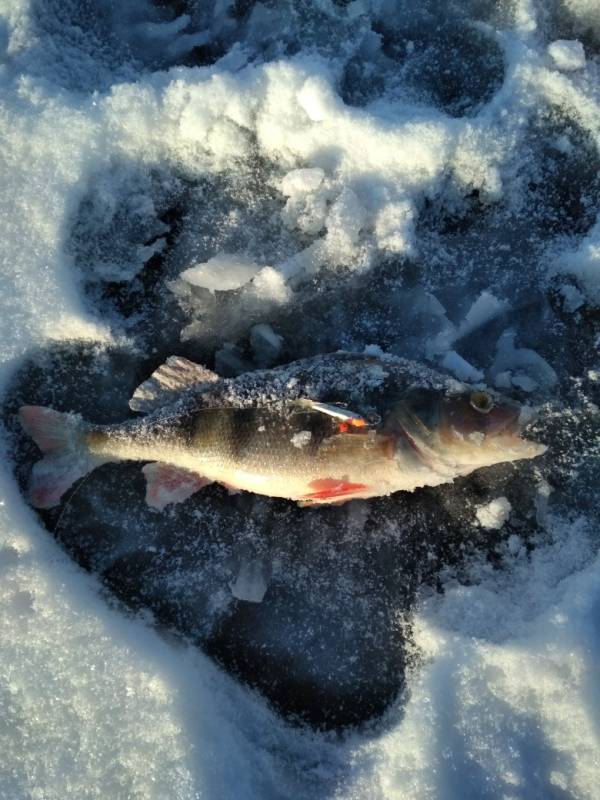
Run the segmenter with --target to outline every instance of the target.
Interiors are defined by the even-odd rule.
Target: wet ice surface
[[[3,479],[1,708],[3,752],[11,755],[0,784],[5,796],[224,797],[594,797],[598,783],[598,543],[600,311],[598,10],[590,2],[415,4],[390,1],[260,3],[129,2],[122,4],[23,0],[2,9],[3,182],[4,242],[1,313],[6,461],[12,472]],[[401,355],[543,407],[534,433],[550,450],[534,462],[498,465],[445,486],[333,508],[309,509],[212,486],[161,513],[146,508],[140,464],[105,465],[76,487],[59,509],[32,516],[12,480],[24,490],[37,450],[17,427],[14,414],[20,403],[43,403],[102,423],[126,419],[131,392],[169,355],[181,354],[230,376],[337,349]],[[75,571],[64,552],[92,576]]]

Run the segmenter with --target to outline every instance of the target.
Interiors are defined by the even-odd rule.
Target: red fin
[[[313,481],[308,485],[313,491],[303,496],[303,499],[309,500],[313,499],[315,500],[342,497],[360,492],[368,488],[368,485],[360,483],[352,483],[341,479],[326,478]]]
[[[63,455],[50,455],[37,462],[33,468],[29,492],[29,498],[32,505],[36,508],[47,509],[58,505],[63,494],[70,488],[73,483],[85,475],[97,465],[84,458],[77,459],[75,455],[67,453]]]
[[[147,483],[146,494],[146,501],[149,506],[162,510],[166,505],[182,502],[187,499],[193,494],[212,482],[199,475],[190,471],[159,462],[146,464],[142,470],[146,478]]]
[[[58,505],[63,494],[70,488],[73,483],[105,461],[91,455],[83,444],[82,435],[86,427],[79,417],[71,414],[57,412],[52,409],[39,406],[24,406],[19,409],[19,418],[24,429],[33,439],[46,456],[33,466],[29,494],[31,504],[37,508],[50,508]]]

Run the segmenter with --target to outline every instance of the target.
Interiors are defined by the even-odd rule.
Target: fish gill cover
[[[600,303],[600,10],[591,0],[524,0],[408,3],[400,0],[124,0],[2,0],[0,33],[2,270],[0,324],[3,421],[0,517],[0,796],[8,798],[420,798],[595,798],[600,775],[600,702],[596,679],[600,655],[599,473]],[[17,426],[16,409],[23,403],[46,404],[102,423],[125,419],[133,389],[170,355],[179,354],[231,376],[341,349],[401,355],[543,408],[534,434],[549,447],[542,459],[495,466],[445,486],[332,508],[300,509],[286,502],[211,487],[161,514],[146,508],[139,464],[105,465],[74,489],[60,509],[35,515],[23,495],[37,450]]]

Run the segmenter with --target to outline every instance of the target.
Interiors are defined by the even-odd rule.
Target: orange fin
[[[308,484],[312,491],[303,496],[302,500],[326,500],[332,498],[340,498],[362,492],[369,487],[367,484],[349,482],[342,479],[327,478],[312,481]]]
[[[193,472],[166,464],[157,462],[145,465],[142,470],[147,480],[146,495],[146,501],[149,506],[161,510],[167,505],[179,503],[189,498],[194,493],[212,482]]]

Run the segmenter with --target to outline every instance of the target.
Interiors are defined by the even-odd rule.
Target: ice
[[[495,381],[507,371],[519,370],[511,378],[511,382],[525,391],[532,392],[537,388],[548,389],[557,383],[557,376],[555,371],[546,360],[537,353],[529,348],[519,348],[515,346],[515,332],[511,330],[506,330],[499,339],[496,346],[496,355],[490,371],[492,377]]]
[[[586,63],[585,52],[582,43],[576,40],[557,40],[548,45],[548,52],[556,67],[563,71],[570,71],[583,69]]]
[[[264,573],[264,566],[260,559],[243,559],[240,564],[237,576],[235,580],[231,585],[231,589],[232,593],[237,599],[249,602],[257,603],[261,603],[268,588]]]
[[[212,292],[238,289],[250,281],[262,268],[250,259],[242,255],[221,252],[203,264],[195,265],[183,271],[180,278],[193,285],[208,289]]]
[[[552,488],[546,479],[541,479],[538,486],[538,490],[536,500],[536,520],[540,526],[544,526],[547,521],[548,509]]]
[[[489,292],[484,291],[472,305],[458,328],[457,335],[459,339],[470,334],[487,323],[501,313],[506,310],[507,304],[497,298]]]
[[[450,350],[444,356],[441,362],[442,366],[449,371],[460,380],[475,382],[481,381],[483,377],[483,372],[479,370],[469,363],[454,350]]]
[[[257,365],[263,367],[268,367],[275,363],[279,357],[282,349],[283,341],[283,337],[273,331],[270,325],[262,323],[254,326],[250,332],[250,343]]]
[[[476,510],[476,516],[481,526],[488,529],[500,529],[509,518],[512,507],[509,501],[506,497],[499,497],[482,506],[479,506]]]
[[[585,292],[587,297],[595,306],[600,305],[600,222],[599,220],[575,250],[565,252],[558,257],[557,264],[557,270],[573,275],[580,283]]]
[[[600,564],[598,557],[598,320],[600,297],[598,2],[586,0],[410,4],[401,0],[213,2],[6,0],[0,4],[2,234],[0,312],[0,388],[3,394],[0,483],[0,798],[90,798],[332,798],[594,798],[599,787],[598,691]],[[113,464],[80,487],[61,518],[34,515],[21,490],[37,455],[14,423],[17,404],[39,400],[107,422],[126,418],[131,390],[171,354],[183,354],[228,375],[339,349],[399,354],[544,405],[532,432],[549,446],[542,460],[485,470],[447,487],[334,508],[304,510],[211,487],[195,505],[145,517],[140,471]],[[303,713],[324,726],[357,725],[331,734],[296,725]],[[203,654],[205,625],[221,667]],[[250,682],[262,679],[263,695],[240,683],[236,666]],[[269,703],[273,698],[293,716],[285,722]],[[206,560],[184,571],[195,547]],[[371,389],[386,385],[383,369]],[[309,447],[304,431],[293,444]]]

